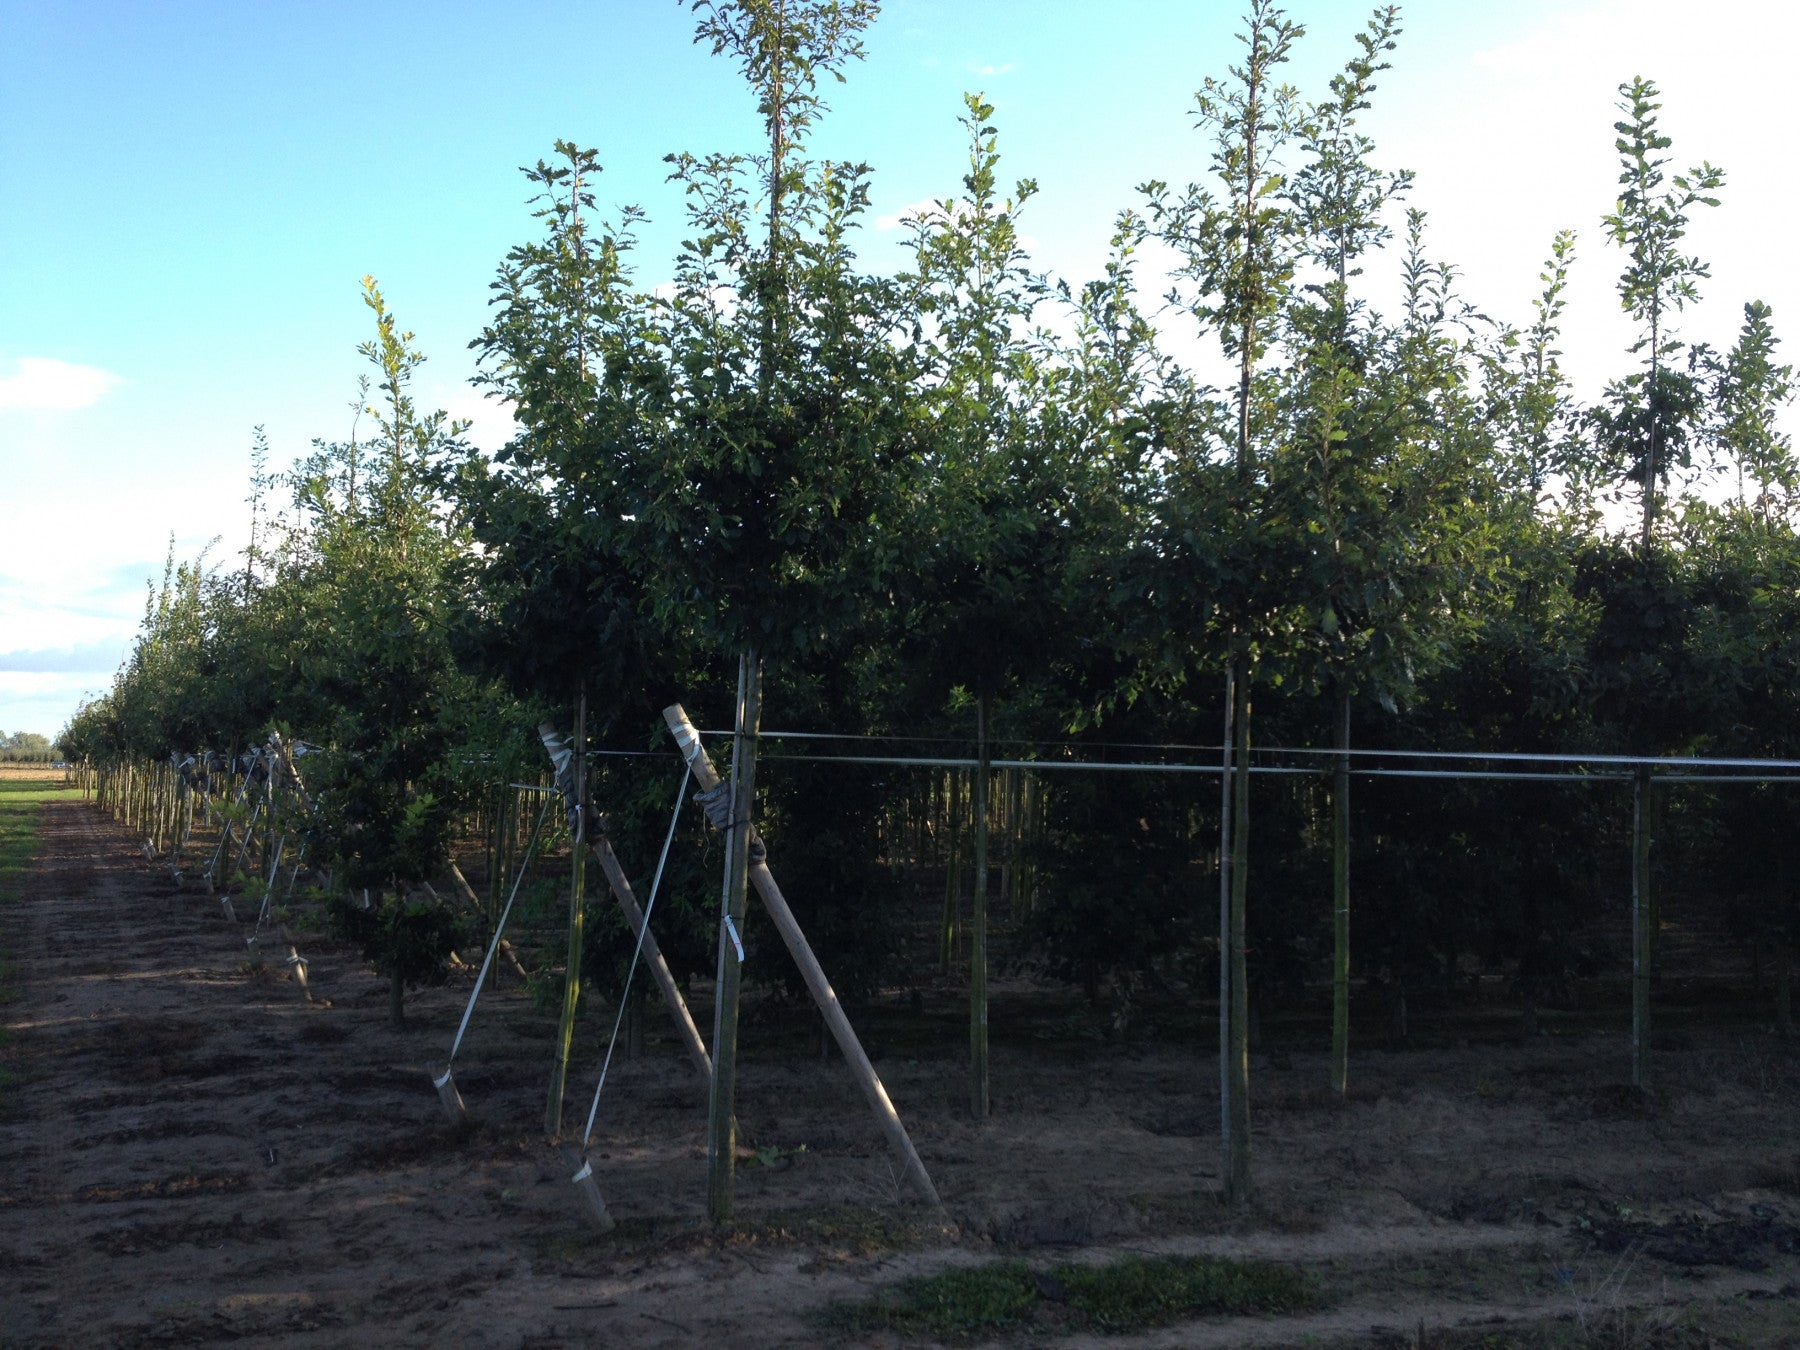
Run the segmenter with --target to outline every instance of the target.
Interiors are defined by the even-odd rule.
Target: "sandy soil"
[[[905,1001],[867,1013],[878,1067],[946,1202],[941,1215],[903,1202],[878,1131],[840,1064],[790,1053],[807,1038],[791,1017],[748,1017],[739,1120],[755,1158],[740,1168],[740,1225],[723,1233],[704,1226],[703,1085],[666,1036],[612,1072],[593,1157],[620,1230],[604,1240],[584,1229],[564,1161],[541,1137],[551,1022],[510,979],[484,997],[456,1071],[476,1125],[450,1130],[421,1066],[448,1049],[470,980],[410,997],[407,1027],[387,1025],[385,985],[342,948],[309,936],[311,1002],[285,973],[256,973],[216,901],[150,870],[105,816],[78,802],[45,808],[46,850],[27,901],[5,915],[20,988],[0,1053],[17,1084],[0,1103],[0,1345],[262,1343],[796,1345],[832,1343],[809,1318],[824,1303],[1005,1250],[1049,1263],[1143,1250],[1254,1254],[1305,1264],[1332,1300],[1327,1312],[1193,1324],[1110,1345],[1428,1345],[1456,1330],[1632,1318],[1642,1345],[1656,1328],[1737,1327],[1721,1344],[1800,1344],[1800,1052],[1754,1024],[1680,1034],[1659,1060],[1659,1090],[1646,1100],[1625,1089],[1622,1034],[1358,1055],[1350,1103],[1326,1100],[1323,1056],[1295,1052],[1255,1065],[1256,1207],[1235,1217],[1217,1205],[1216,1078],[1206,1047],[1109,1046],[996,1031],[993,1121],[969,1121],[956,1060],[893,1050],[910,1045]],[[591,1092],[599,1021],[584,1028],[568,1106],[572,1128]]]

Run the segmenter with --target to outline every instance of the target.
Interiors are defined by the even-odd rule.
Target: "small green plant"
[[[447,978],[449,953],[464,939],[465,927],[459,916],[441,906],[413,897],[383,895],[366,909],[345,895],[329,901],[330,926],[361,948],[363,954],[391,983],[390,1017],[396,1025],[404,1023],[404,989],[440,984]]]
[[[1030,1322],[1040,1299],[1037,1280],[1025,1262],[1004,1261],[981,1266],[952,1269],[933,1276],[905,1281],[892,1290],[867,1301],[832,1304],[819,1319],[825,1326],[838,1331],[865,1333],[886,1330],[904,1335],[925,1336],[965,1343],[1022,1328]]]
[[[1061,1266],[1054,1273],[1066,1290],[1068,1305],[1090,1329],[1113,1334],[1162,1326],[1205,1315],[1293,1312],[1313,1305],[1317,1300],[1303,1274],[1294,1268],[1263,1262],[1242,1262],[1205,1256],[1130,1257],[1101,1266]]]
[[[1041,1272],[1020,1261],[1000,1261],[905,1281],[869,1300],[832,1304],[819,1315],[822,1324],[834,1330],[861,1333],[880,1331],[966,1343],[1022,1329],[1119,1334],[1146,1330],[1207,1316],[1288,1313],[1319,1306],[1323,1299],[1301,1271],[1272,1263],[1177,1255],[1126,1258],[1098,1265],[1060,1264]]]

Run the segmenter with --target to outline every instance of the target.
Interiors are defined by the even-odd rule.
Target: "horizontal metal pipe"
[[[1256,746],[1252,752],[1259,755],[1310,755],[1336,759],[1341,756],[1449,760],[1490,760],[1525,762],[1695,768],[1756,768],[1800,770],[1800,759],[1665,756],[1642,756],[1530,752],[1441,751],[1361,748]],[[866,740],[871,741],[899,740],[920,743],[968,743],[941,738],[917,738],[846,733],[791,732],[763,730],[760,739]],[[1217,745],[1014,740],[1004,744],[1077,745],[1092,749],[1127,748],[1220,752]],[[975,763],[972,759],[909,758],[906,762],[957,768]],[[1050,766],[1052,761],[993,761],[994,765]],[[707,730],[697,733],[703,736],[729,736],[729,731]],[[635,752],[604,752],[624,755]],[[882,762],[902,762],[897,758]]]

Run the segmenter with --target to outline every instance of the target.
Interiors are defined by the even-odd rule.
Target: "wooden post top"
[[[709,791],[721,781],[705,750],[697,733],[681,704],[675,703],[664,709],[665,720],[676,740],[677,744],[695,779],[702,791]]]

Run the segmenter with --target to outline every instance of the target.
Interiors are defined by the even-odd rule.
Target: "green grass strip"
[[[19,898],[24,875],[38,851],[40,842],[40,817],[43,804],[50,801],[80,799],[79,789],[59,787],[41,781],[0,779],[0,903],[11,903]]]
[[[25,876],[41,845],[41,812],[45,802],[80,798],[79,790],[54,786],[40,780],[0,778],[0,1007],[10,1003],[17,995],[15,984],[15,953],[12,946],[19,927],[5,912],[21,898]],[[17,1077],[9,1065],[0,1062],[0,1112],[8,1108]],[[0,1050],[4,1049],[7,1036],[6,1028],[0,1024]]]
[[[1029,1325],[1040,1299],[1036,1276],[1022,1261],[1003,1261],[975,1267],[955,1268],[933,1276],[907,1280],[870,1300],[832,1304],[821,1314],[820,1321],[831,1329],[856,1333],[891,1331],[904,1335],[960,1342],[982,1340]]]
[[[1209,1316],[1292,1313],[1320,1306],[1323,1299],[1301,1271],[1283,1265],[1198,1256],[1131,1257],[1097,1265],[1059,1264],[1041,1272],[1018,1260],[952,1269],[933,1276],[909,1279],[870,1299],[829,1305],[818,1317],[823,1326],[848,1333],[894,1332],[902,1336],[968,1343],[1020,1331],[1051,1335],[1084,1332],[1104,1335],[1134,1333]]]
[[[1120,1333],[1159,1327],[1210,1315],[1280,1314],[1309,1308],[1318,1302],[1302,1272],[1290,1267],[1264,1262],[1242,1262],[1204,1256],[1128,1257],[1103,1266],[1074,1265],[1057,1267],[1054,1273],[1066,1289],[1068,1306],[1092,1331]]]

